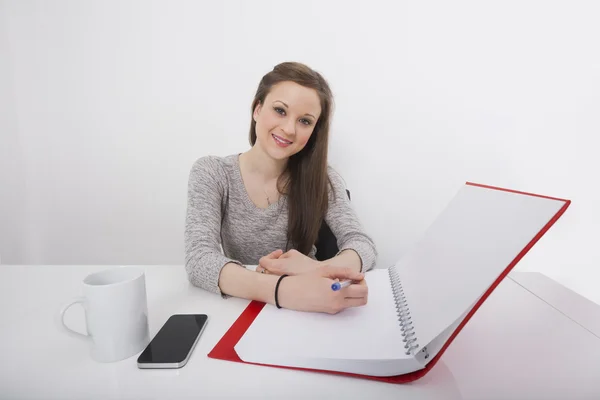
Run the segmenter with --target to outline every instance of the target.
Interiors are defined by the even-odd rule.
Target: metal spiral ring
[[[412,351],[418,348],[419,347],[417,343],[416,345],[410,346],[405,353],[406,355],[410,355]]]
[[[392,287],[398,320],[400,324],[402,339],[405,344],[404,348],[407,349],[406,355],[410,355],[413,350],[418,348],[419,346],[416,342],[417,340],[414,326],[408,305],[408,301],[404,292],[399,275],[395,267],[388,268],[388,271]]]

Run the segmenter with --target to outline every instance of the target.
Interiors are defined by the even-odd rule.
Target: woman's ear
[[[259,101],[254,109],[253,116],[253,118],[255,122],[259,115],[262,107],[262,105]]]

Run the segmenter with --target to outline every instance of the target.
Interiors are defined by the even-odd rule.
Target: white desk
[[[182,266],[146,266],[150,332],[152,337],[172,313],[207,313],[211,319],[188,364],[180,370],[139,370],[136,365],[137,355],[117,363],[101,364],[91,360],[86,343],[66,335],[55,326],[54,315],[63,302],[81,293],[81,281],[87,274],[107,267],[103,266],[0,266],[0,398],[124,399],[239,398],[365,398],[369,397],[424,399],[600,399],[600,338],[590,329],[563,314],[562,303],[579,308],[567,290],[563,291],[564,301],[554,297],[552,306],[541,299],[556,292],[542,274],[516,273],[502,283],[464,329],[430,373],[412,384],[398,385],[325,374],[256,366],[210,359],[206,355],[247,305],[247,301],[233,298],[225,300],[189,285]],[[72,307],[65,319],[70,326],[85,331],[82,308]],[[588,311],[596,316],[600,307],[589,307]],[[577,320],[586,320],[585,315],[576,315]],[[539,290],[535,295],[530,292],[536,285]]]

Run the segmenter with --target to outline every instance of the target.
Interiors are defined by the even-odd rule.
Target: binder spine
[[[404,344],[405,354],[409,355],[413,354],[419,347],[410,311],[400,278],[395,267],[394,266],[388,269],[396,306],[398,319],[400,326]]]

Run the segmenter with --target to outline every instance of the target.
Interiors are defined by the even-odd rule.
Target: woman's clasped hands
[[[300,311],[319,312],[334,314],[351,307],[358,307],[367,304],[368,296],[368,288],[363,274],[349,267],[331,266],[326,263],[314,260],[295,250],[291,250],[283,254],[281,250],[277,250],[261,258],[256,269],[257,272],[278,275],[288,275],[281,280],[278,290],[278,300],[281,307]],[[338,290],[333,290],[332,286],[335,282],[350,280],[351,284]]]
[[[274,274],[277,275],[298,275],[304,273],[313,271],[319,268],[322,264],[318,261],[307,256],[294,249],[292,249],[285,253],[281,250],[277,250],[261,258],[257,267],[257,272]]]

